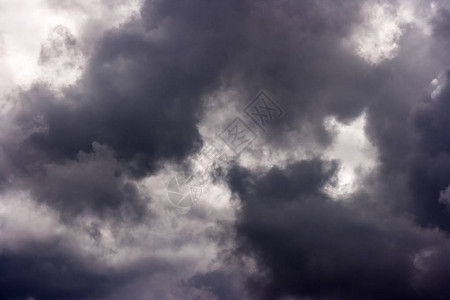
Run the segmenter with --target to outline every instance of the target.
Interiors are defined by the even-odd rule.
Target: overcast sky
[[[414,0],[259,0],[0,0],[0,300],[329,300],[450,299],[450,249],[450,4],[445,0],[426,1]]]

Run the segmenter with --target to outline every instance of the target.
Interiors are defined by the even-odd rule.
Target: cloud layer
[[[450,292],[445,282],[450,273],[449,241],[450,165],[450,101],[448,45],[450,7],[442,1],[424,3],[417,1],[233,1],[173,0],[119,1],[48,1],[34,4],[27,15],[54,14],[58,24],[45,23],[39,30],[23,31],[23,41],[11,26],[0,32],[0,63],[9,80],[2,83],[0,94],[0,299],[228,299],[448,299]],[[167,185],[179,171],[189,175],[204,146],[211,143],[230,157],[225,163],[215,164],[203,175],[201,199],[192,207],[180,210],[167,198]],[[266,89],[285,113],[262,130],[244,113],[244,108],[260,89]],[[236,155],[216,136],[237,116],[255,132],[255,141],[240,155]],[[373,151],[361,154],[353,148],[354,157],[341,153],[346,145],[335,147],[340,133],[350,127]],[[5,62],[23,61],[23,54],[11,55],[13,48],[24,44],[29,70],[41,70],[23,78]],[[352,189],[344,194],[332,192],[344,181],[342,169],[358,175],[351,179]],[[39,48],[25,41],[34,35],[40,38]],[[7,16],[13,8],[0,1]],[[367,159],[366,165],[361,167],[361,157]],[[346,162],[328,158],[345,157]],[[355,119],[361,128],[353,128]]]

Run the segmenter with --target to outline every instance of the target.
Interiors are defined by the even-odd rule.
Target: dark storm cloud
[[[240,279],[236,273],[218,270],[216,270],[203,274],[197,274],[190,278],[186,283],[187,285],[191,286],[208,291],[218,299],[216,300],[237,300],[242,299],[242,290],[239,289],[238,280]]]
[[[147,213],[145,199],[141,199],[134,183],[124,181],[122,167],[115,159],[111,150],[104,146],[94,143],[92,153],[86,153],[80,152],[75,160],[59,164],[47,164],[43,166],[42,175],[29,185],[34,185],[35,196],[38,200],[50,203],[60,211],[65,219],[85,213],[96,213],[105,218],[109,217],[113,219],[141,221]]]
[[[448,188],[450,180],[449,147],[449,105],[448,70],[439,77],[440,93],[433,99],[426,97],[420,105],[423,94],[420,86],[410,86],[412,82],[424,84],[423,74],[412,75],[397,62],[392,63],[396,68],[382,66],[376,71],[384,88],[373,95],[373,101],[368,107],[368,123],[367,132],[379,151],[379,169],[362,184],[354,199],[359,202],[333,202],[323,192],[324,183],[333,179],[332,172],[325,172],[313,167],[324,163],[304,161],[290,166],[285,170],[273,169],[264,175],[258,175],[247,170],[236,168],[230,174],[229,182],[231,188],[241,199],[242,211],[237,224],[237,229],[240,236],[239,252],[255,257],[266,279],[253,281],[253,287],[263,298],[274,299],[283,296],[352,299],[446,299],[450,293],[443,282],[449,275],[448,241],[442,236],[438,243],[432,236],[437,232],[424,231],[418,224],[449,230],[449,215],[447,203]],[[410,213],[408,219],[403,219],[404,213]]]
[[[104,274],[95,274],[95,270],[90,266],[86,260],[71,253],[71,249],[60,248],[56,243],[29,244],[26,248],[14,251],[3,251],[0,257],[0,281],[1,285],[0,294],[0,298],[5,300],[14,299],[25,299],[29,298],[40,299],[54,299],[69,298],[74,299],[90,295],[94,295],[106,287],[110,287],[114,283]]]
[[[19,101],[7,120],[1,120],[0,188],[12,187],[31,192],[33,198],[56,209],[63,218],[92,215],[117,221],[140,220],[147,216],[146,199],[139,195],[136,185],[128,180],[155,173],[166,161],[179,162],[200,148],[202,142],[196,125],[204,118],[202,98],[223,85],[240,91],[238,102],[247,101],[258,89],[265,88],[273,94],[287,113],[262,136],[273,146],[292,151],[311,142],[327,147],[333,140],[333,133],[326,130],[323,120],[331,115],[346,123],[367,111],[367,134],[378,150],[379,168],[360,188],[356,196],[344,202],[335,202],[324,191],[326,184],[335,183],[338,164],[317,159],[300,161],[259,175],[238,166],[230,170],[228,184],[242,204],[236,224],[238,254],[254,256],[264,278],[253,280],[253,289],[263,300],[286,296],[349,299],[446,299],[450,293],[444,284],[450,269],[447,243],[440,232],[422,229],[413,222],[417,218],[421,224],[450,229],[446,204],[450,179],[449,130],[450,94],[447,82],[437,98],[416,106],[424,87],[441,63],[448,27],[446,14],[442,14],[435,25],[433,51],[440,53],[433,66],[422,72],[413,62],[417,55],[406,41],[397,59],[372,67],[346,48],[343,41],[360,22],[361,1],[204,1],[162,0],[145,2],[141,10],[142,20],[134,19],[108,32],[92,47],[94,51],[80,80],[59,93],[44,84],[38,84],[18,94]],[[112,293],[115,287],[126,285],[140,274],[150,274],[165,269],[159,264],[131,264],[127,270],[109,273],[67,248],[45,243],[28,245],[19,251],[6,250],[0,257],[0,298],[5,299],[32,297],[39,299],[83,298]],[[219,270],[193,276],[186,284],[207,291],[219,299],[240,299],[231,273]],[[42,47],[40,60],[43,65],[64,54],[81,53],[82,44],[61,28],[56,38]],[[49,2],[67,8],[77,4],[72,1]],[[93,227],[91,234],[95,239],[101,233]],[[402,218],[404,211],[411,213],[410,219]],[[308,137],[299,141],[292,133]]]
[[[145,221],[148,199],[139,196],[135,183],[129,181],[155,172],[167,161],[181,161],[201,146],[197,125],[202,115],[202,97],[220,85],[220,75],[235,53],[240,49],[247,8],[241,1],[189,1],[150,1],[142,7],[143,20],[132,20],[106,33],[95,46],[82,77],[74,85],[57,92],[44,83],[37,83],[29,89],[18,92],[16,105],[4,119],[5,126],[1,136],[1,155],[0,159],[2,187],[20,189],[30,193],[33,198],[54,208],[69,229],[77,217],[99,218],[117,227],[113,234],[131,221]],[[113,270],[96,266],[97,261],[74,253],[72,247],[60,247],[56,244],[36,241],[17,249],[3,251],[0,257],[0,299],[32,298],[37,299],[79,299],[112,297],[115,289],[149,276],[155,272],[162,274],[166,268],[163,260],[136,261],[119,270]],[[45,65],[64,55],[83,52],[83,41],[76,41],[66,29],[56,28],[56,34],[41,49],[40,63]],[[100,239],[101,233],[94,228],[89,233],[95,239]],[[143,284],[143,291],[149,287]],[[172,276],[175,283],[177,274]]]
[[[220,43],[214,39],[223,35],[217,34],[205,37],[200,33],[207,28],[192,29],[186,24],[169,24],[163,27],[157,32],[149,32],[133,29],[140,24],[129,24],[120,29],[108,33],[102,41],[93,57],[81,82],[75,88],[65,91],[66,101],[58,102],[42,98],[38,95],[27,95],[33,100],[35,105],[23,119],[31,120],[41,113],[48,128],[46,132],[32,134],[27,141],[34,147],[41,150],[72,158],[81,150],[88,151],[93,141],[104,143],[113,148],[121,158],[134,162],[131,166],[140,174],[155,170],[159,160],[172,159],[181,159],[199,143],[199,136],[195,126],[201,113],[201,96],[215,80],[228,49],[216,48]]]
[[[85,211],[82,207],[88,207],[94,213],[104,214],[104,208],[116,209],[123,200],[129,205],[136,204],[141,205],[132,186],[123,184],[121,179],[113,179],[113,166],[109,167],[103,178],[100,172],[103,167],[101,162],[88,163],[77,161],[81,153],[96,152],[91,146],[96,143],[110,147],[115,154],[118,166],[128,176],[141,176],[154,172],[167,160],[180,161],[187,155],[197,150],[202,143],[196,126],[202,114],[202,96],[216,86],[222,70],[240,47],[241,28],[246,14],[245,5],[239,2],[193,2],[187,5],[182,1],[152,2],[142,8],[143,21],[132,21],[108,32],[99,43],[80,81],[74,86],[66,88],[60,96],[42,84],[20,93],[20,100],[14,121],[21,131],[16,142],[4,145],[3,150],[11,163],[12,179],[26,178],[31,187],[37,186],[39,198],[62,210],[67,209],[70,213]],[[72,51],[77,43],[66,29],[58,27],[52,40],[41,49],[41,62],[45,63],[68,49]],[[92,154],[94,161],[99,156]]]
[[[414,200],[415,208],[422,221],[427,224],[436,224],[447,230],[450,229],[450,217],[447,206],[439,200],[441,192],[444,192],[450,183],[450,121],[448,117],[450,113],[450,89],[449,85],[450,71],[448,69],[440,75],[439,91],[436,95],[435,100],[429,97],[423,101],[414,113],[413,120],[417,134],[415,152],[411,159],[410,182],[412,191],[414,195]]]
[[[446,24],[439,23],[428,49],[424,50],[430,56],[416,60],[417,48],[411,48],[413,35],[408,29],[402,41],[399,56],[391,62],[386,62],[368,71],[354,58],[325,66],[324,75],[330,67],[336,74],[324,80],[325,88],[311,83],[307,86],[318,87],[317,94],[333,95],[329,102],[318,96],[314,102],[319,109],[312,119],[321,121],[323,116],[331,114],[345,120],[364,108],[367,112],[367,132],[379,153],[379,168],[359,189],[356,199],[359,203],[335,203],[322,193],[323,185],[309,183],[303,178],[322,178],[325,182],[331,178],[325,173],[314,171],[306,161],[295,166],[303,170],[296,174],[292,165],[285,170],[274,169],[265,175],[257,175],[243,169],[234,169],[229,179],[230,186],[242,201],[242,212],[236,225],[241,237],[241,252],[255,256],[263,272],[267,272],[267,281],[256,285],[256,289],[265,290],[261,296],[271,299],[286,295],[318,297],[336,297],[340,299],[443,299],[449,296],[449,291],[442,282],[448,275],[447,241],[437,246],[429,237],[430,232],[422,230],[418,224],[449,230],[450,220],[446,203],[446,192],[450,182],[448,114],[449,110],[448,71],[444,73],[444,84],[440,82],[442,90],[434,100],[427,97],[421,105],[425,88],[438,71],[449,61],[440,54],[448,42],[441,40]],[[337,49],[330,54],[322,50],[320,60],[343,58]],[[333,90],[333,83],[350,97],[343,100]],[[288,112],[298,118],[294,105],[283,103]],[[316,107],[292,102],[312,113]],[[354,77],[347,82],[345,68]],[[408,213],[410,221],[401,218]],[[426,266],[418,267],[418,261],[423,262]],[[294,72],[288,78],[297,78]],[[332,42],[321,46],[337,45]]]
[[[242,100],[247,102],[257,90],[264,88],[271,92],[287,112],[280,121],[267,128],[269,134],[263,135],[269,141],[274,139],[273,147],[282,146],[290,143],[295,144],[285,138],[294,127],[296,133],[304,136],[303,144],[312,141],[322,145],[330,145],[333,135],[324,128],[324,118],[331,115],[346,122],[358,116],[372,99],[373,92],[379,85],[380,79],[374,74],[366,63],[343,46],[342,40],[348,36],[352,29],[361,20],[356,12],[360,10],[361,1],[265,1],[253,6],[253,14],[243,30],[246,34],[245,47],[234,60],[227,73],[231,82],[243,90]]]
[[[99,264],[95,259],[82,255],[63,239],[53,239],[46,241],[31,241],[25,244],[19,249],[3,249],[0,255],[0,299],[7,300],[28,299],[45,300],[68,299],[102,299],[113,292],[117,287],[131,282],[143,276],[148,279],[154,274],[168,272],[174,267],[160,259],[148,259],[124,267],[108,268]]]
[[[20,94],[21,101],[14,123],[21,128],[21,141],[3,146],[5,154],[18,173],[11,174],[14,178],[30,177],[28,182],[38,181],[37,176],[47,176],[46,164],[61,164],[76,160],[79,152],[90,153],[94,142],[110,147],[127,176],[141,176],[155,172],[166,161],[181,161],[189,154],[199,149],[202,142],[196,127],[202,116],[202,98],[225,81],[242,86],[244,93],[263,87],[274,93],[288,112],[279,123],[271,127],[272,133],[264,137],[277,139],[275,145],[292,145],[294,141],[283,138],[282,128],[287,137],[294,127],[319,144],[326,145],[332,141],[332,134],[324,128],[324,118],[332,114],[346,121],[359,115],[372,98],[372,92],[382,81],[370,73],[370,68],[360,59],[342,47],[342,40],[359,18],[352,12],[359,9],[358,1],[348,1],[319,3],[315,1],[287,2],[282,3],[267,1],[258,4],[239,1],[224,2],[147,1],[141,10],[142,20],[133,20],[109,32],[99,41],[82,77],[75,86],[66,88],[61,95],[55,94],[44,85],[38,85]],[[110,191],[82,186],[88,191],[75,193],[76,197],[83,195],[84,199],[74,206],[72,197],[59,198],[67,193],[53,190],[51,194],[41,194],[41,199],[61,209],[85,205],[95,208],[101,208],[117,202],[113,200],[101,205],[98,199],[107,199],[122,187],[113,185]],[[41,49],[41,62],[46,61],[67,49],[72,50],[77,44],[68,32],[63,31]],[[104,193],[93,197],[87,195],[91,191]],[[244,95],[239,100],[249,98]],[[129,193],[118,193],[125,196]]]
[[[229,178],[230,188],[241,200],[242,207],[237,224],[238,239],[240,242],[237,253],[254,256],[260,267],[264,279],[256,278],[252,285],[256,294],[260,294],[262,299],[277,299],[283,296],[289,296],[338,299],[440,299],[450,292],[444,285],[427,286],[428,290],[421,290],[414,283],[416,279],[422,283],[430,279],[427,274],[418,274],[415,255],[431,247],[438,247],[440,253],[445,253],[441,245],[434,240],[434,233],[423,231],[407,220],[376,212],[363,205],[354,206],[350,203],[335,202],[325,195],[324,187],[334,176],[336,169],[335,163],[316,160],[302,161],[288,166],[285,170],[275,168],[264,174],[258,175],[242,168],[236,167],[230,171]],[[437,267],[427,262],[425,267],[430,274],[436,274],[433,280],[443,280],[449,275],[446,267]],[[432,255],[431,261],[436,259],[436,255]],[[440,257],[447,261],[448,257]]]
[[[428,48],[432,51],[430,55],[436,55],[434,61],[428,58],[423,60],[429,64],[429,69],[419,72],[412,72],[411,67],[406,65],[414,54],[407,42],[403,45],[404,49],[393,63],[379,68],[378,72],[383,72],[388,80],[383,85],[383,89],[374,95],[374,100],[367,110],[367,132],[371,140],[377,148],[379,155],[379,176],[375,180],[380,186],[379,190],[384,196],[379,200],[392,206],[396,212],[407,211],[412,213],[420,224],[427,226],[436,226],[448,231],[450,227],[450,219],[446,206],[440,200],[440,193],[450,184],[449,163],[447,157],[449,152],[448,145],[448,122],[446,118],[449,110],[448,103],[448,71],[444,71],[439,77],[439,83],[428,91],[426,89],[432,79],[450,62],[448,58],[442,59],[442,50],[447,42],[443,41],[439,35],[434,35]],[[439,87],[441,91],[439,95],[432,100],[430,93]]]

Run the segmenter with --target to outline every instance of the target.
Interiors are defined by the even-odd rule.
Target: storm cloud
[[[324,299],[447,299],[450,295],[446,280],[450,274],[449,242],[450,218],[450,124],[449,45],[450,7],[444,2],[348,0],[332,1],[206,1],[202,0],[90,1],[44,1],[25,7],[21,1],[13,5],[0,0],[0,25],[0,75],[5,78],[0,95],[0,299]],[[244,110],[260,89],[283,111],[275,120],[267,113],[267,126],[261,129]],[[194,188],[180,181],[180,172],[192,174],[205,147],[212,145],[225,154],[225,163],[212,162]],[[225,140],[226,127],[236,117],[252,131],[255,139],[239,154]],[[193,207],[176,207],[168,192],[196,194]],[[30,26],[17,28],[11,14]],[[41,25],[34,20],[40,15],[45,15]]]

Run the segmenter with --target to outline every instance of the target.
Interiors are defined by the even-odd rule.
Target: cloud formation
[[[450,293],[445,283],[450,271],[449,242],[450,126],[450,102],[448,45],[450,8],[443,0],[427,4],[417,1],[236,1],[170,0],[120,1],[46,1],[41,10],[59,17],[57,24],[49,24],[23,38],[39,37],[39,46],[27,45],[29,70],[41,69],[42,73],[23,81],[12,79],[0,86],[0,232],[0,299],[229,299],[447,299]],[[202,199],[188,210],[178,211],[167,198],[167,185],[178,170],[189,173],[203,146],[212,141],[221,151],[230,152],[217,136],[237,115],[255,132],[255,141],[240,155],[232,156],[227,164],[215,164],[202,180]],[[285,113],[263,131],[242,111],[260,89],[266,89]],[[357,135],[375,150],[363,155],[343,155],[345,146],[334,147],[340,131],[363,119]],[[0,31],[0,56],[22,58],[22,54],[10,55],[18,40],[9,38],[16,33],[11,29]],[[343,162],[328,157],[344,157],[353,174],[351,191],[344,194],[330,192],[342,182]],[[2,74],[15,74],[9,67]],[[362,157],[368,161],[360,170]]]

